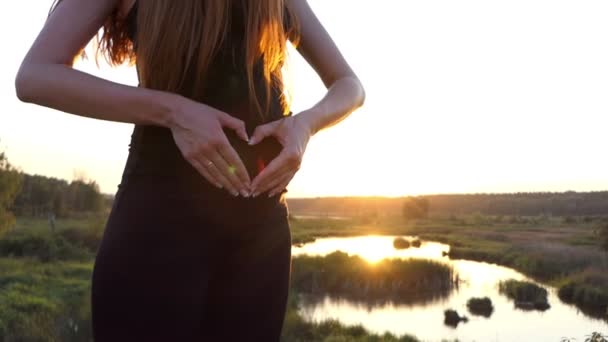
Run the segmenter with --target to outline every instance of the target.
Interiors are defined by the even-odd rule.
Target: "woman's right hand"
[[[245,197],[250,197],[250,177],[242,161],[223,131],[223,126],[232,129],[245,141],[249,140],[244,122],[222,111],[194,101],[184,97],[180,97],[180,101],[171,114],[170,127],[174,139],[184,158],[202,175],[210,182],[220,188],[225,188],[235,196],[241,195]]]

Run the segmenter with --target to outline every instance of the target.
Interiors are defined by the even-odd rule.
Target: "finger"
[[[295,173],[292,171],[293,172],[289,172],[285,173],[280,177],[268,183],[267,189],[268,193],[268,197],[271,197],[284,188],[284,183],[286,187],[286,185],[293,177]]]
[[[210,158],[210,156],[206,156],[203,158],[201,158],[201,164],[204,165],[211,175],[217,179],[223,187],[235,196],[239,193],[237,189],[227,177],[221,172],[213,158]],[[212,164],[208,164],[208,161],[212,161]]]
[[[283,171],[289,170],[287,162],[287,157],[285,153],[281,152],[278,156],[271,161],[255,178],[252,182],[252,186],[251,187],[254,193],[260,194],[263,186],[270,180],[274,178]]]
[[[295,173],[292,174],[284,179],[281,183],[274,187],[269,193],[269,197],[271,197],[279,193],[285,189],[289,184],[295,175]]]
[[[240,157],[234,149],[229,143],[225,143],[219,147],[219,151],[223,158],[227,163],[235,168],[235,172],[234,175],[239,178],[244,185],[248,192],[251,181],[247,170]]]
[[[264,139],[265,138],[272,135],[276,126],[276,125],[277,124],[274,122],[266,124],[256,127],[249,142],[250,145],[254,145],[258,143]]]
[[[214,164],[214,166],[230,184],[232,189],[236,191],[235,197],[240,193],[246,196],[248,188],[241,181],[236,175],[236,167],[228,163],[223,157],[220,153],[218,149],[213,152],[208,157]]]
[[[217,187],[221,189],[223,188],[222,182],[219,181],[217,177],[212,174],[207,168],[203,166],[204,164],[195,159],[194,158],[191,162],[191,163],[200,174],[211,183]]]
[[[257,193],[260,194],[264,193],[270,190],[275,186],[279,184],[279,182],[283,181],[287,176],[293,172],[294,171],[289,169],[285,168],[271,176],[267,176],[265,182],[261,184],[257,187]]]
[[[222,126],[228,127],[235,131],[240,138],[247,142],[249,139],[246,129],[246,126],[244,122],[228,114],[222,112],[219,116],[219,120]]]

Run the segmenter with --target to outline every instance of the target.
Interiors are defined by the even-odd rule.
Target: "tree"
[[[12,228],[15,222],[15,218],[11,210],[16,197],[21,188],[22,182],[22,177],[21,173],[12,167],[3,151],[0,155],[0,236],[2,235]]]
[[[402,211],[404,218],[408,220],[413,219],[418,219],[427,218],[429,213],[430,205],[429,200],[424,197],[413,197],[409,196],[411,197],[406,197],[403,204]]]

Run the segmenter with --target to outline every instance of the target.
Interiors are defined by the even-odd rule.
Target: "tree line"
[[[77,213],[100,212],[103,207],[104,199],[96,182],[92,180],[74,180],[70,182],[60,179],[36,175],[23,174],[23,178],[21,187],[15,199],[12,207],[13,211],[17,216],[40,217],[44,217],[51,215],[62,218],[70,216]]]
[[[288,200],[291,212],[295,215],[339,216],[396,215],[403,215],[407,210],[407,216],[419,217],[430,216],[472,215],[476,214],[494,216],[577,216],[608,216],[608,191],[588,192],[570,192],[550,192],[495,194],[470,194],[430,195],[410,197],[342,197],[307,198],[294,198]]]
[[[15,224],[15,216],[42,217],[52,219],[58,218],[66,218],[77,214],[88,213],[98,213],[103,211],[105,198],[101,193],[98,184],[92,180],[77,179],[70,182],[65,180],[37,175],[31,175],[18,170],[10,164],[4,152],[0,154],[0,236]]]
[[[11,210],[14,201],[20,190],[22,182],[22,176],[9,162],[3,151],[0,154],[0,235],[2,235],[7,229],[13,225],[15,221],[15,217]]]

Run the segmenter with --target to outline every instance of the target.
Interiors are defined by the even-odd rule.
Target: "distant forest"
[[[433,195],[414,197],[420,199],[427,199],[429,216],[469,215],[476,214],[502,216],[537,216],[541,215],[554,216],[603,216],[608,215],[608,190],[599,192],[571,192],[555,193],[551,192],[529,193],[495,194],[471,194]],[[288,200],[290,212],[295,215],[311,215],[332,216],[399,215],[403,213],[404,204],[410,197],[387,198],[383,197],[325,197],[323,198],[294,198]]]
[[[570,192],[559,193],[547,192],[500,194],[466,194],[396,197],[334,197],[312,198],[288,198],[288,204],[291,214],[298,215],[333,216],[373,216],[404,215],[411,218],[429,217],[445,217],[455,215],[532,216],[608,216],[608,191],[588,192]],[[60,179],[23,173],[12,167],[4,154],[0,152],[0,231],[14,223],[14,216],[60,217],[64,218],[82,214],[106,212],[111,208],[113,196],[101,194],[97,183],[93,180],[76,179],[70,182]]]
[[[65,218],[80,214],[99,213],[107,209],[112,201],[111,196],[103,195],[100,191],[98,184],[94,180],[76,179],[70,182],[62,179],[24,173],[11,165],[4,153],[0,152],[0,232],[13,225],[16,216],[59,218]]]
[[[101,193],[98,184],[92,180],[74,180],[70,182],[60,179],[37,175],[21,174],[21,185],[11,208],[11,211],[18,216],[40,216],[45,217],[52,214],[58,217],[68,217],[80,213],[84,213],[101,212],[106,204],[104,197]]]

